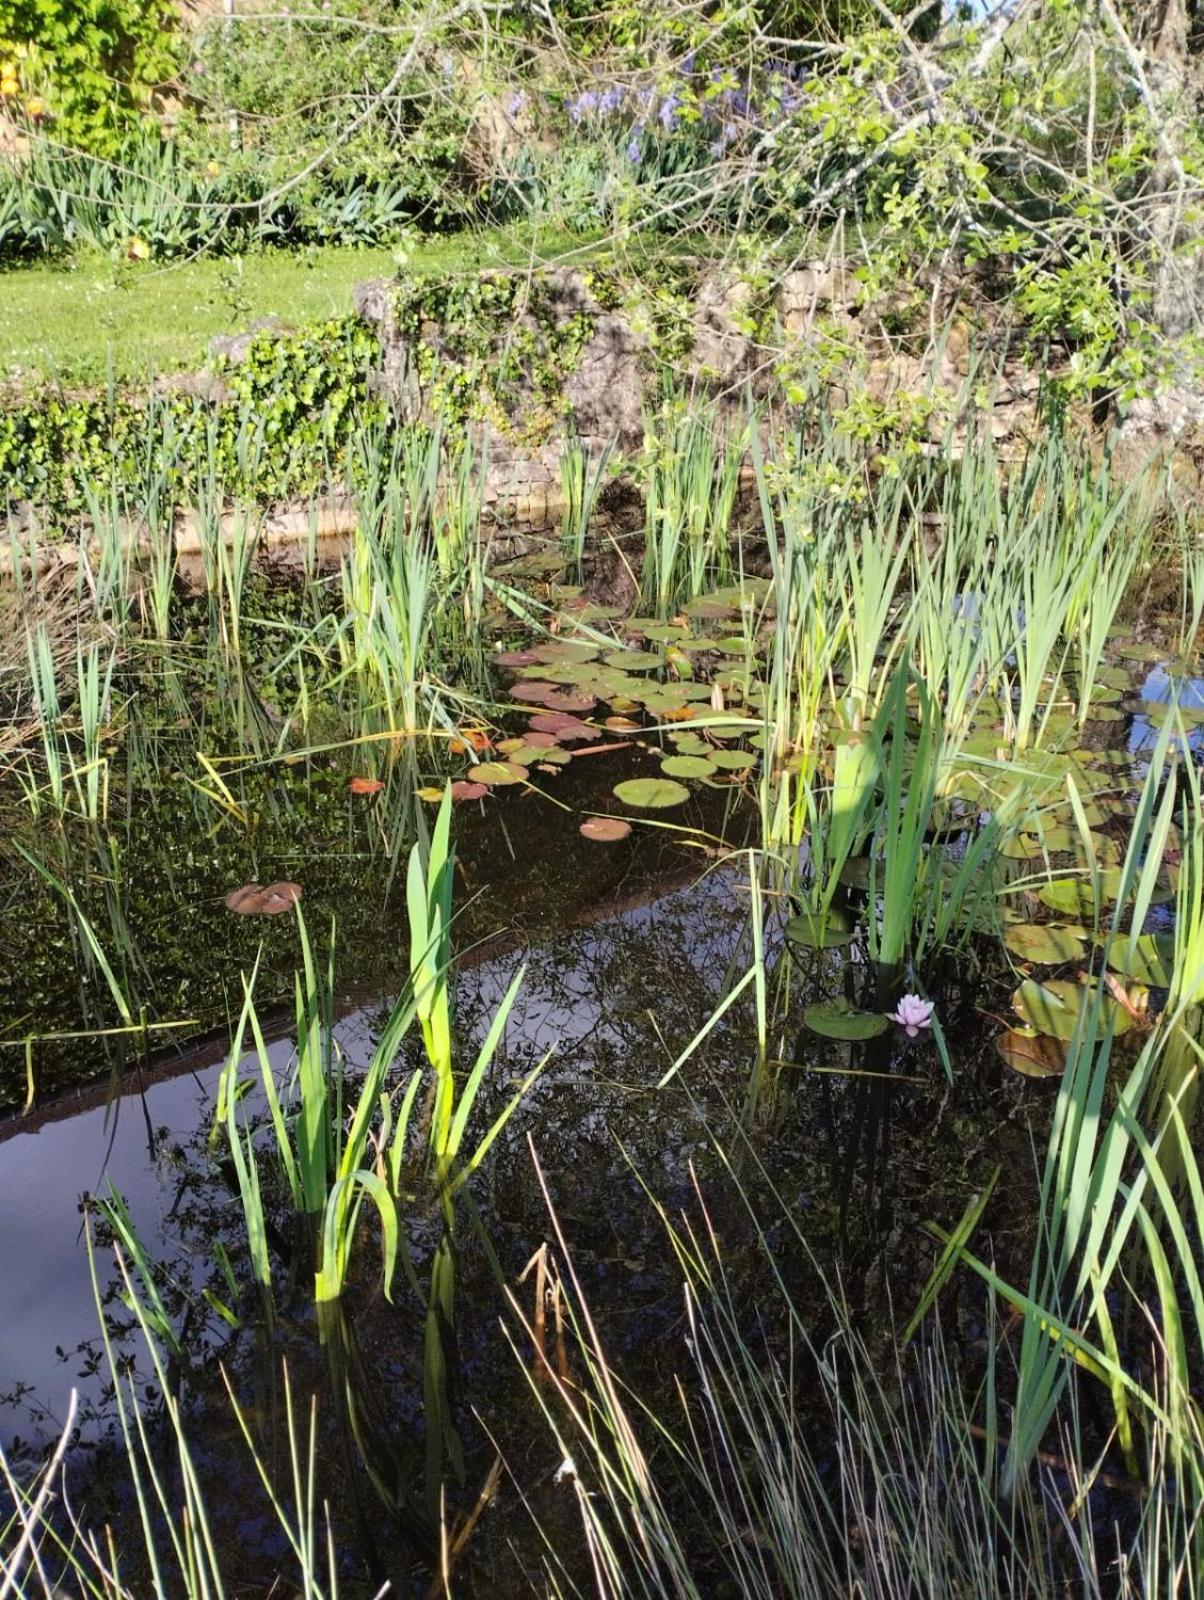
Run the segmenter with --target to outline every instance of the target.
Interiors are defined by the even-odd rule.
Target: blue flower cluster
[[[755,90],[734,83],[730,71],[714,67],[696,79],[692,52],[682,60],[671,88],[638,87],[620,82],[593,85],[579,92],[567,105],[568,116],[573,125],[627,119],[626,158],[634,165],[641,161],[648,132],[659,127],[666,135],[677,133],[691,108],[690,122],[715,128],[708,150],[713,157],[720,157],[737,141],[743,129],[794,114],[808,98],[800,85],[802,68],[793,62],[772,61],[759,73]]]

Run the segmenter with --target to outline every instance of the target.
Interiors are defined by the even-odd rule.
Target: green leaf
[[[1086,952],[1086,930],[1078,927],[1065,927],[1048,924],[1026,924],[1008,926],[1003,935],[1003,942],[1010,952],[1020,959],[1042,964],[1055,964],[1082,959]]]
[[[803,1015],[806,1026],[823,1037],[848,1041],[868,1040],[885,1032],[890,1024],[886,1015],[854,1009],[846,998],[838,998],[830,1001],[817,1002],[805,1008]]]
[[[661,809],[673,807],[683,804],[690,798],[690,791],[682,784],[667,778],[641,778],[627,780],[616,785],[612,792],[623,803],[634,807],[648,809]]]
[[[1093,987],[1082,985],[1070,980],[1052,979],[1044,983],[1029,979],[1020,985],[1012,997],[1013,1007],[1028,1026],[1040,1033],[1068,1042],[1074,1038],[1080,1018],[1088,1007],[1098,1003],[1101,1009],[1101,1026],[1110,1026],[1115,1035],[1126,1033],[1132,1027],[1132,1017],[1110,997],[1101,997]]]

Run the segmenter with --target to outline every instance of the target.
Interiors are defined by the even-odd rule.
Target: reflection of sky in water
[[[1136,695],[1148,703],[1169,706],[1176,696],[1182,709],[1191,716],[1204,716],[1204,678],[1178,675],[1171,671],[1167,664],[1161,663],[1150,668],[1143,680],[1134,686]],[[1137,757],[1143,757],[1151,751],[1161,730],[1159,717],[1140,711],[1134,712],[1126,746]],[[1189,721],[1187,726],[1188,746],[1199,757],[1204,756],[1204,727]]]
[[[553,1058],[490,1157],[525,1162],[527,1132],[537,1131],[551,1171],[570,1169],[589,1145],[610,1151],[609,1127],[618,1125],[652,1168],[670,1165],[662,1117],[649,1115],[646,1092],[693,1036],[720,996],[729,966],[743,972],[748,953],[737,950],[748,898],[735,890],[738,874],[711,872],[695,885],[582,927],[568,927],[552,942],[463,965],[456,983],[457,1014],[465,1036],[479,1040],[522,961],[527,973],[474,1126],[486,1127],[513,1093],[515,1083],[549,1051]],[[0,1145],[0,1201],[7,1243],[0,1283],[0,1395],[29,1385],[27,1402],[0,1410],[0,1444],[53,1432],[74,1383],[85,1397],[100,1392],[98,1379],[80,1378],[78,1347],[96,1338],[97,1327],[79,1204],[83,1192],[106,1194],[111,1181],[123,1195],[150,1255],[183,1282],[202,1283],[209,1276],[213,1238],[237,1229],[237,1201],[205,1174],[197,1155],[210,1125],[220,1065],[209,1065],[95,1108],[15,1134]],[[350,1011],[335,1024],[338,1041],[353,1069],[367,1065],[383,1014],[377,1003]],[[270,1045],[271,1063],[281,1083],[291,1071],[291,1037]],[[679,1100],[671,1109],[679,1130],[690,1120]],[[259,1075],[254,1058],[245,1059],[243,1076]],[[679,1161],[686,1144],[676,1142],[671,1160]],[[110,1267],[106,1251],[101,1256],[102,1282]],[[40,1425],[33,1414],[41,1405],[48,1413]]]

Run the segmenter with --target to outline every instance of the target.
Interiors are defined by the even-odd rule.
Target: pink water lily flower
[[[926,1000],[915,994],[907,994],[900,999],[897,1010],[889,1014],[889,1018],[905,1029],[908,1037],[916,1037],[920,1031],[930,1027],[934,1006],[933,1002]]]

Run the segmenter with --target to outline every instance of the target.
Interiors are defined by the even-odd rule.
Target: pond
[[[728,548],[683,516],[683,557],[610,540],[640,590],[616,604],[616,557],[570,558],[555,538],[487,565],[450,532],[396,539],[370,514],[339,563],[299,574],[215,551],[191,586],[172,572],[166,629],[131,599],[101,626],[83,627],[79,584],[21,598],[28,649],[1,681],[11,723],[0,912],[0,1192],[9,1244],[0,1285],[0,1445],[31,1475],[71,1417],[70,1467],[95,1519],[112,1522],[128,1584],[155,1583],[147,1540],[170,1545],[173,1507],[208,1508],[214,1572],[263,1593],[297,1555],[275,1496],[309,1448],[343,1593],[438,1593],[441,1562],[462,1593],[589,1592],[603,1516],[652,1516],[620,1397],[644,1420],[715,1403],[700,1362],[725,1328],[726,1371],[779,1373],[821,1498],[850,1470],[832,1426],[831,1340],[885,1375],[872,1406],[909,1405],[926,1368],[904,1376],[914,1311],[972,1395],[1014,1337],[1057,1342],[1017,1296],[1042,1248],[1042,1157],[1083,1074],[1144,1071],[1163,1029],[1188,1029],[1200,888],[1193,867],[1203,689],[1180,609],[1134,604],[1135,553],[1101,608],[1089,561],[1065,531],[1038,598],[1020,530],[997,563],[976,547],[925,552],[895,505],[892,537],[754,532]],[[703,1445],[647,1422],[672,1524],[711,1501]],[[1119,1509],[1091,1502],[1132,1538],[1132,1463],[1101,1385],[1079,1417],[1082,1448],[1107,1451]],[[714,1594],[759,1591],[704,1520],[682,1560]],[[1194,1104],[1190,1064],[1158,1044],[1171,1136]],[[857,1563],[847,1524],[837,1519],[814,1559]],[[166,1489],[135,1472],[137,1415]],[[1074,1561],[1039,1509],[1026,1536]],[[1056,1500],[1065,1467],[1036,1452],[1029,1459]],[[1144,1357],[1109,1326],[1103,1332],[1147,1385]],[[639,1493],[607,1467],[612,1440]],[[1023,1382],[999,1379],[1023,1419]],[[988,1237],[989,1266],[958,1253]]]

